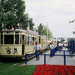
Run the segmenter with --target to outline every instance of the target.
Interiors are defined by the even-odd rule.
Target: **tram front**
[[[23,52],[24,50],[22,52],[22,36],[24,36],[20,30],[14,30],[12,26],[11,25],[7,25],[7,29],[3,29],[0,33],[0,57],[14,58],[15,57],[23,57],[21,56],[25,53]]]

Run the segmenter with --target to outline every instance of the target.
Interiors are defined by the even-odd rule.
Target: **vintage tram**
[[[20,27],[15,28],[14,26],[14,29],[12,25],[7,25],[7,28],[4,28],[4,29],[0,31],[0,57],[9,58],[19,58],[23,59],[24,58],[26,53],[30,54],[31,53],[35,53],[33,52],[33,48],[34,46],[36,41],[37,41],[41,48],[43,50],[47,48],[47,41],[46,37],[40,35],[39,36],[37,32],[33,31],[28,28],[26,29],[28,30],[25,30]]]

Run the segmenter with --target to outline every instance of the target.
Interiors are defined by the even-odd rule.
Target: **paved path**
[[[46,64],[55,65],[64,65],[64,57],[62,56],[57,56],[49,57],[51,56],[46,56]],[[44,64],[44,56],[42,55],[40,55],[40,60],[36,61],[36,58],[33,59],[27,62],[27,65],[35,65]],[[66,56],[66,65],[75,65],[75,55],[74,57],[68,56]],[[63,51],[59,52],[58,50],[55,54],[62,54],[63,56]],[[43,54],[49,54],[51,52],[49,51],[46,52],[46,53]],[[69,55],[69,52],[65,51],[67,52],[64,53]],[[65,50],[66,50],[66,49],[65,48]]]

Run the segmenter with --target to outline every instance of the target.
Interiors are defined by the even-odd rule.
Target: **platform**
[[[46,64],[53,65],[64,65],[64,57],[62,56],[57,56],[49,57],[51,56],[46,56]],[[44,56],[42,55],[38,55],[40,56],[40,60],[36,61],[36,58],[33,59],[27,62],[27,65],[35,65],[44,64]],[[66,65],[74,65],[75,67],[75,56],[71,57],[72,56],[66,56]],[[59,54],[63,55],[63,51],[60,52],[58,51],[54,54]],[[43,54],[49,54],[51,52],[49,51],[46,52],[46,53]],[[66,51],[65,54],[69,55],[69,53],[70,52]],[[68,49],[64,49],[66,50]]]

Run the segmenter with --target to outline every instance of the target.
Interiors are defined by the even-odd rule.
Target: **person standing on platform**
[[[33,53],[35,49],[35,54],[39,54],[39,50],[41,53],[41,49],[37,42],[35,42],[35,47],[34,45],[33,51]],[[36,55],[36,60],[39,60],[39,55]]]
[[[59,47],[59,52],[62,52],[60,51],[62,48],[61,43],[60,41],[58,45]]]
[[[51,58],[53,54],[54,55],[53,49],[54,51],[54,44],[53,46],[52,42],[50,42],[50,56]]]

